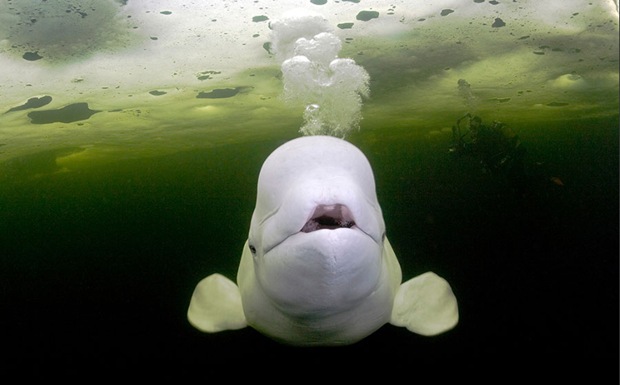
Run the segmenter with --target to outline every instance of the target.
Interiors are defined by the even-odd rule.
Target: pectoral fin
[[[431,271],[410,279],[401,285],[396,294],[390,323],[396,326],[403,326],[415,333],[426,336],[430,336],[442,333],[454,327],[458,322],[459,315],[457,301],[448,282]]]
[[[212,274],[199,282],[194,290],[188,310],[187,316],[189,321],[193,326],[202,331],[212,333],[227,330],[241,329],[247,326],[245,317],[242,306],[240,293],[236,284],[229,279],[220,274]]]

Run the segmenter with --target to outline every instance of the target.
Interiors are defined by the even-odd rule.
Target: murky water
[[[450,155],[448,133],[420,138],[400,133],[392,139],[372,140],[372,134],[360,132],[349,139],[364,151],[372,163],[389,236],[402,265],[405,279],[431,269],[449,279],[460,303],[461,321],[454,330],[434,340],[420,337],[389,325],[355,346],[344,348],[341,354],[380,354],[396,346],[412,350],[409,355],[417,360],[494,360],[497,355],[527,354],[534,363],[549,355],[603,370],[615,345],[617,293],[618,181],[618,117],[611,119],[516,125],[527,151],[526,169],[530,178],[523,195],[517,193],[503,176],[484,173],[477,160]],[[14,356],[60,363],[67,361],[90,367],[102,361],[123,366],[142,363],[144,358],[173,365],[184,359],[197,364],[203,360],[233,359],[236,349],[272,354],[314,354],[282,347],[250,329],[207,336],[191,328],[184,315],[195,283],[215,271],[234,278],[249,225],[260,163],[285,138],[277,137],[268,140],[91,167],[77,172],[38,174],[43,167],[4,180],[1,187],[3,220],[1,225],[4,325],[16,342]],[[551,181],[551,177],[561,178],[563,187]]]
[[[102,9],[105,15],[119,8],[133,17],[113,24],[91,47],[81,40],[65,48],[41,38],[28,40],[10,2],[2,7],[3,27],[0,133],[0,318],[7,368],[25,368],[37,378],[123,370],[186,374],[215,369],[211,365],[265,357],[277,363],[291,357],[300,368],[316,361],[337,363],[345,356],[360,364],[392,357],[395,367],[429,376],[431,364],[470,366],[484,381],[486,368],[497,365],[527,377],[542,374],[559,381],[587,373],[592,381],[617,375],[618,329],[619,140],[617,7],[570,1],[572,11],[547,5],[474,1],[468,7],[449,2],[412,8],[404,1],[370,6],[356,19],[364,2],[311,2],[313,11],[334,12],[330,21],[344,43],[341,57],[351,57],[370,74],[370,96],[362,100],[360,126],[345,137],[365,153],[373,168],[388,235],[407,279],[431,270],[448,279],[457,296],[461,320],[455,329],[431,339],[388,325],[355,345],[334,349],[296,349],[277,344],[251,329],[204,335],[189,324],[185,315],[195,284],[216,271],[234,280],[255,201],[256,182],[262,162],[277,146],[300,135],[304,109],[285,104],[280,66],[264,46],[269,37],[266,22],[278,14],[257,1],[245,8],[233,1],[204,28],[185,6],[125,1]],[[525,149],[524,178],[517,181],[504,173],[489,173],[476,158],[452,154],[452,125],[467,111],[478,113],[485,121],[502,120],[518,134]],[[210,61],[192,42],[203,36],[218,36],[209,47],[249,53],[240,59],[231,53]],[[239,11],[244,17],[238,28],[226,29],[227,17]],[[81,31],[83,6],[67,11]],[[129,27],[145,35],[149,45],[126,32]],[[471,89],[459,89],[459,79],[466,79]],[[41,18],[39,26],[53,26]]]

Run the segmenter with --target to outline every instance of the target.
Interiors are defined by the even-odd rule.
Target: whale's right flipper
[[[234,330],[243,328],[247,326],[246,318],[243,311],[239,289],[236,284],[229,279],[220,274],[212,274],[200,281],[197,285],[193,293],[188,310],[187,316],[189,321],[193,326],[202,331],[212,333],[227,330]]]

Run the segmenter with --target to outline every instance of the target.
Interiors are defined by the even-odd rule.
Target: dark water
[[[70,172],[40,175],[5,174],[0,187],[0,320],[5,367],[28,377],[44,378],[134,374],[142,378],[174,379],[199,373],[206,381],[212,373],[239,375],[218,365],[226,362],[241,369],[251,362],[269,361],[264,368],[267,373],[283,365],[316,372],[325,369],[360,373],[393,369],[413,379],[435,375],[487,381],[518,377],[562,381],[586,374],[593,383],[618,376],[618,116],[611,119],[515,126],[527,149],[526,166],[528,181],[518,192],[504,176],[484,173],[476,161],[448,154],[449,136],[423,137],[393,130],[379,139],[380,131],[361,131],[348,138],[366,153],[375,171],[378,192],[391,242],[402,265],[404,280],[432,269],[450,282],[459,302],[460,322],[453,331],[428,339],[389,325],[357,344],[341,348],[292,348],[279,345],[251,329],[209,335],[198,332],[187,323],[185,314],[194,285],[205,276],[218,271],[234,279],[254,203],[255,185],[261,163],[272,150],[291,136],[140,160],[124,161]],[[564,187],[551,182],[550,177],[559,177]]]

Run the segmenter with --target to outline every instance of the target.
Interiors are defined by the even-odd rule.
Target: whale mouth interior
[[[318,205],[315,209],[310,219],[306,222],[301,231],[307,233],[323,229],[327,229],[350,228],[356,225],[352,214],[350,210],[347,206],[340,204],[334,204],[332,205]]]

